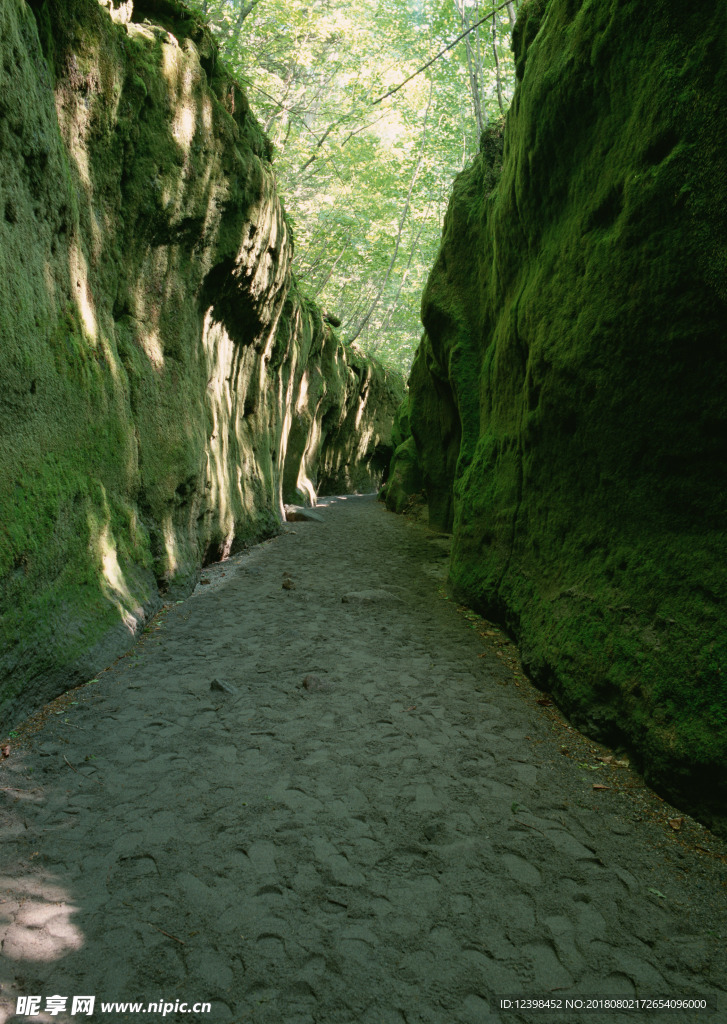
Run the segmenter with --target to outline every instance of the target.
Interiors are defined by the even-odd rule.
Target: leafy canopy
[[[304,288],[341,321],[344,342],[356,338],[363,349],[407,373],[419,336],[419,304],[424,281],[435,258],[452,180],[474,154],[483,125],[504,113],[515,81],[508,40],[518,1],[507,4],[397,92],[378,103],[374,102],[413,73],[466,28],[484,18],[493,7],[478,0],[361,0],[346,4],[332,0],[190,0],[209,20],[220,42],[222,57],[246,84],[254,110],[275,145],[278,182],[296,232],[295,271]]]

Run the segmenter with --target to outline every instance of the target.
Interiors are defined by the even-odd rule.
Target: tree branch
[[[319,155],[318,151],[322,146],[327,137],[333,129],[342,123],[353,115],[348,115],[340,119],[328,128],[324,134],[317,143],[316,149],[313,154],[300,169],[298,173],[302,173],[317,160]],[[385,112],[382,116],[351,131],[338,146],[339,150],[343,148],[351,138],[368,128],[379,122],[389,112]]]
[[[238,12],[238,16],[231,35],[232,45],[236,45],[238,40],[243,22],[261,0],[251,0],[247,3],[242,0],[240,0],[240,7]]]
[[[372,105],[380,102],[397,92],[415,77],[424,71],[445,53],[452,49],[458,42],[485,22],[489,20],[493,15],[508,6],[508,1],[494,8],[484,17],[471,26],[415,72],[397,86],[376,99],[372,101]]]

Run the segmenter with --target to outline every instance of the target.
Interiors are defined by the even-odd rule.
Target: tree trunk
[[[502,81],[501,77],[499,60],[497,52],[497,35],[495,15],[493,12],[492,19],[492,48],[495,66],[496,81],[497,95],[500,113],[504,115],[505,111],[505,105],[503,99]]]
[[[412,193],[422,162],[427,131],[427,125],[433,97],[433,80],[431,80],[429,97],[424,119],[420,147],[418,157],[410,183],[402,214],[399,222],[397,236],[393,253],[383,281],[365,316],[352,337],[348,339],[348,344],[353,343],[358,337],[369,322],[374,311],[379,302],[391,275],[399,250],[403,228],[409,209]]]
[[[476,122],[479,136],[487,123],[487,116],[482,101],[482,92],[483,70],[481,56],[479,52],[479,30],[475,35],[475,42],[478,53],[473,53],[472,42],[472,34],[467,34],[465,40],[470,88]],[[474,12],[474,25],[469,12],[463,0],[454,0],[461,19],[462,28],[471,31],[476,28],[479,21],[479,4]]]
[[[244,0],[240,0],[238,14],[231,36],[231,45],[236,47],[242,25],[245,19],[252,11],[261,0],[248,0],[248,3]]]
[[[410,251],[409,259],[404,274],[403,274],[394,300],[386,314],[385,318],[380,329],[382,334],[387,329],[389,324],[398,305],[401,293],[409,273],[415,251],[423,230],[423,226],[420,226],[412,244]]]
[[[334,272],[336,267],[349,248],[352,237],[350,233],[341,251],[332,264],[330,269],[321,284],[315,287],[314,297],[318,296],[328,283]]]

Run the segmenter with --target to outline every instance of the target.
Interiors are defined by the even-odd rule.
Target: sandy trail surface
[[[101,1002],[211,1002],[211,1012],[166,1012],[167,1019],[258,1024],[463,1024],[489,1021],[727,1021],[727,979],[724,845],[686,818],[670,828],[672,811],[647,792],[620,759],[572,732],[519,672],[516,652],[497,631],[469,617],[442,596],[448,540],[388,512],[370,497],[329,500],[319,508],[323,522],[287,524],[282,535],[207,571],[192,597],[161,614],[135,649],[100,677],[47,707],[0,767],[3,824],[0,930],[3,957],[0,1019],[14,1019],[17,996],[41,996],[39,1020],[90,1020],[70,1012],[74,995],[96,995],[95,1021],[159,1019],[163,1014],[100,1013]],[[566,998],[706,998],[710,1010],[604,1012],[566,1008]],[[561,1000],[554,1014],[498,1009],[497,996]],[[66,1010],[51,1015],[47,997],[66,997]]]

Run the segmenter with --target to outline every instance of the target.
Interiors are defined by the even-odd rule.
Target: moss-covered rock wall
[[[0,713],[6,726],[43,700],[88,677],[129,645],[139,625],[165,595],[189,590],[199,566],[276,530],[285,500],[313,500],[320,481],[347,484],[374,489],[380,484],[385,446],[401,390],[383,369],[342,346],[313,305],[300,296],[291,272],[292,241],[276,190],[270,150],[240,87],[224,70],[205,24],[175,0],[31,0],[3,0],[0,9],[0,515]]]
[[[486,132],[480,155],[455,183],[439,256],[422,301],[425,333],[410,379],[411,430],[434,525],[455,531],[450,580],[457,596],[505,622],[518,638],[531,673],[586,731],[633,750],[650,784],[723,830],[727,824],[727,337],[727,9],[722,5],[696,7],[656,0],[646,8],[636,0],[528,0],[521,10],[514,37],[519,83],[506,125]]]

